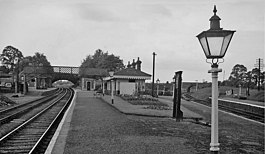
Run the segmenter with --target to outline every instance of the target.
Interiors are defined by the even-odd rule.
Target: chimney
[[[128,68],[132,67],[131,66],[130,61],[128,61],[127,69]]]
[[[141,72],[141,63],[142,63],[139,58],[138,56],[138,59],[136,63],[137,70],[140,70]]]
[[[135,70],[136,66],[135,59],[133,59],[132,68],[134,68]]]

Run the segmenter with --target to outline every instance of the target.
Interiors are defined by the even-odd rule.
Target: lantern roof
[[[215,5],[213,10],[214,14],[210,19],[210,29],[206,31],[201,32],[197,37],[199,40],[207,59],[214,59],[223,58],[226,52],[233,35],[233,33],[236,31],[228,30],[224,30],[221,28],[220,27],[220,22],[221,18],[216,15],[217,10]]]
[[[213,9],[214,15],[209,19],[210,23],[210,30],[220,30],[223,28],[220,28],[220,22],[221,18],[220,17],[216,15],[217,9],[216,10],[216,5],[214,5],[214,11]]]

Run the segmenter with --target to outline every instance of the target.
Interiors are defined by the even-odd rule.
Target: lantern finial
[[[210,29],[213,30],[220,30],[223,28],[220,28],[220,22],[221,18],[220,20],[219,16],[216,15],[217,10],[216,9],[216,5],[214,5],[214,11],[213,9],[214,14],[210,19]]]
[[[213,9],[214,15],[216,15],[217,9],[216,10],[216,5],[214,5],[214,11]]]

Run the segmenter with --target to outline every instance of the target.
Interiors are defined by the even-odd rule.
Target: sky
[[[175,72],[179,71],[183,71],[183,81],[190,81],[194,82],[211,81],[211,75],[207,71],[212,67],[206,62],[206,58],[196,36],[201,32],[209,29],[209,20],[213,13],[213,8],[215,4],[217,9],[217,14],[221,19],[221,28],[229,30],[236,30],[224,59],[224,63],[219,64],[219,68],[223,70],[219,75],[219,80],[221,81],[229,77],[233,67],[237,64],[242,64],[247,67],[248,71],[252,70],[258,58],[264,59],[264,22],[265,18],[264,13],[264,0],[149,0],[34,0],[0,0],[0,50],[2,51],[6,46],[11,45],[17,48],[22,52],[24,56],[32,56],[37,52],[43,53],[51,64],[57,66],[69,66],[78,67],[88,55],[93,55],[96,49],[100,49],[109,53],[120,57],[126,65],[139,57],[142,62],[142,71],[152,74],[153,66],[153,51],[157,54],[155,58],[155,81],[158,77],[161,82],[172,81]]]

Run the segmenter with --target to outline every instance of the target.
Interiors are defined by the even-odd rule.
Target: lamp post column
[[[16,81],[16,93],[19,93],[19,64],[20,60],[18,58],[17,63],[17,68]]]
[[[111,101],[113,105],[114,103],[114,98],[113,94],[114,92],[113,91],[114,87],[113,80],[111,80]]]
[[[239,86],[239,92],[238,97],[240,97],[242,92],[242,88],[240,83]]]
[[[24,73],[24,81],[23,90],[23,94],[26,95],[26,93],[27,91],[26,92],[27,88],[26,83],[27,85],[26,79],[26,75]]]
[[[115,71],[111,71],[109,72],[110,78],[110,84],[111,98],[111,103],[114,104],[114,100],[113,91],[114,87],[113,83],[114,77],[113,78],[114,72]]]
[[[212,105],[211,122],[211,136],[210,151],[213,153],[218,153],[220,148],[219,148],[218,133],[218,72],[220,72],[223,70],[219,69],[217,64],[213,64],[212,67],[212,69],[207,72],[212,74]]]
[[[159,85],[158,84],[160,83],[157,83],[157,98],[159,94]]]
[[[105,87],[104,80],[102,80],[102,95],[104,96]]]
[[[15,83],[15,93],[18,93],[18,84],[17,79],[18,81],[17,76],[16,74]]]

